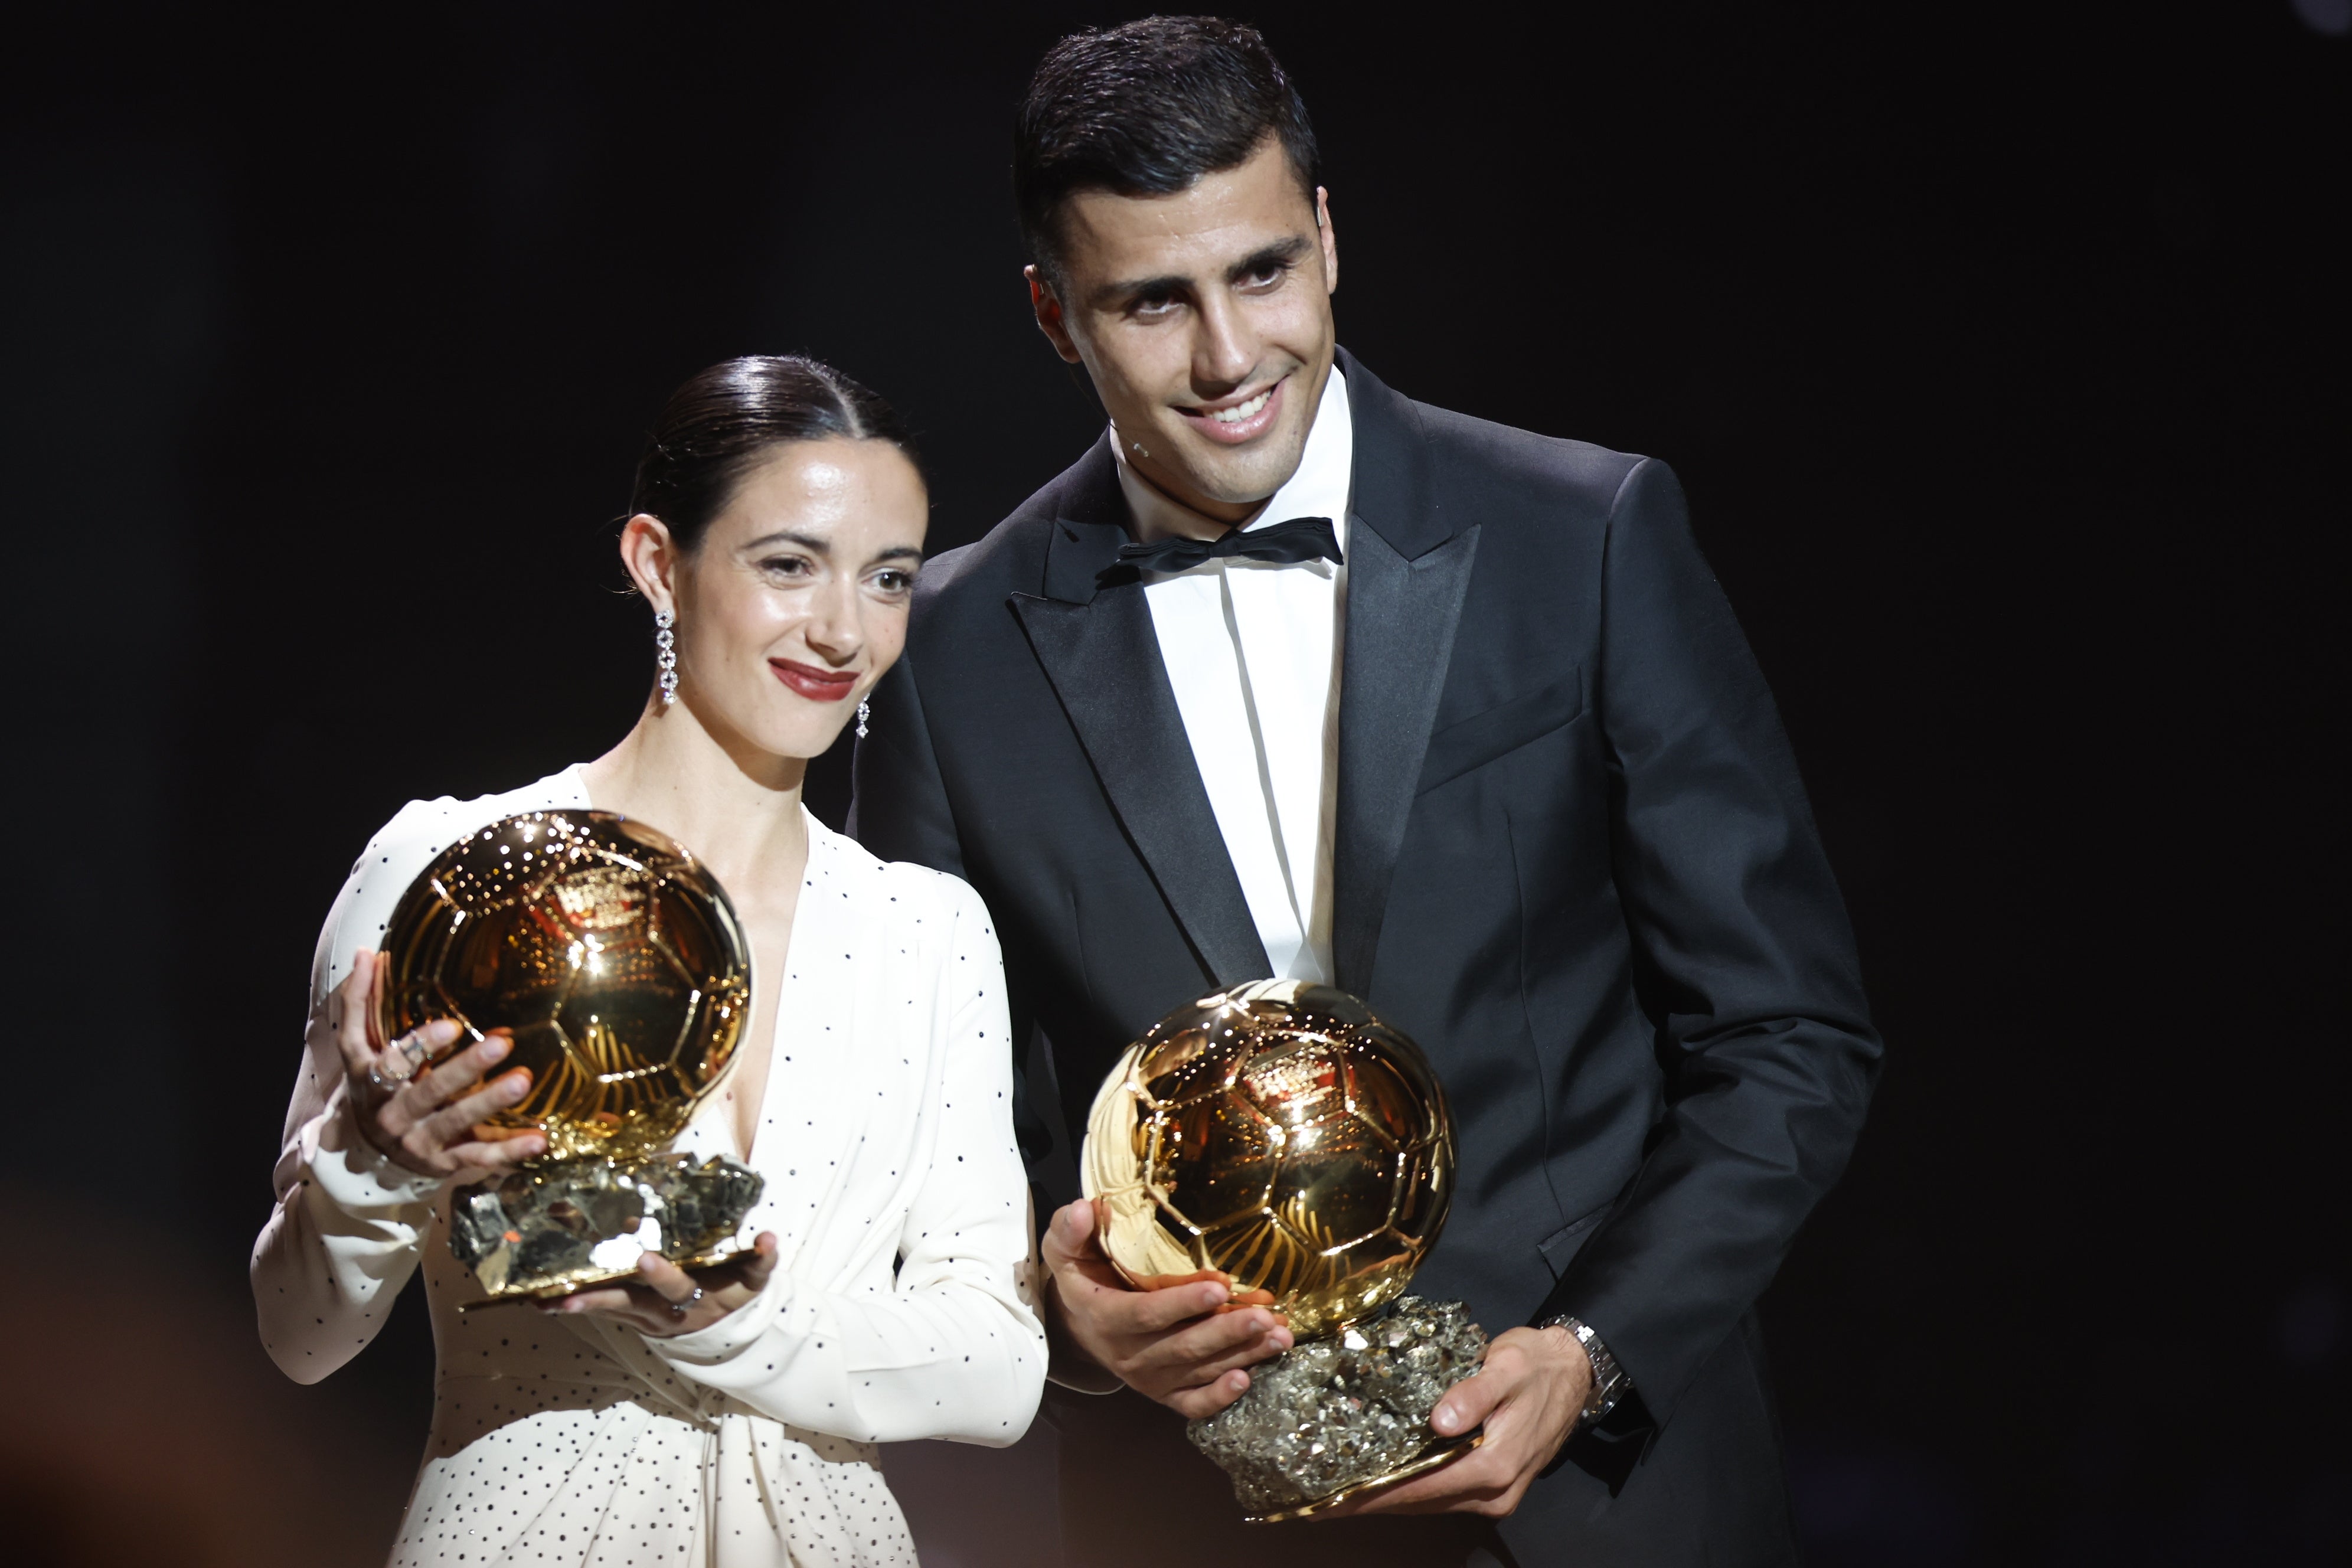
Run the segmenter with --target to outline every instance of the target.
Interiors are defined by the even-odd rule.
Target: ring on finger
[[[680,1300],[671,1300],[667,1303],[670,1312],[674,1318],[681,1319],[686,1317],[694,1305],[703,1299],[706,1290],[698,1285],[692,1287],[691,1294]]]
[[[404,1041],[374,1058],[368,1068],[367,1078],[371,1086],[379,1092],[388,1095],[395,1093],[414,1079],[413,1058],[406,1058]],[[385,1065],[396,1059],[408,1059],[412,1064],[408,1071],[394,1074],[384,1071]],[[402,1052],[400,1058],[395,1058],[394,1050]]]
[[[367,1075],[370,1084],[380,1092],[394,1093],[415,1079],[429,1049],[423,1037],[422,1029],[411,1031],[402,1037],[371,1065]],[[394,1059],[394,1053],[405,1065],[406,1069],[394,1075],[383,1070],[385,1064]]]

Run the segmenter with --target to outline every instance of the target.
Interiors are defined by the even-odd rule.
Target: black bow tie
[[[1219,558],[1243,557],[1286,564],[1323,559],[1344,564],[1331,518],[1306,516],[1249,531],[1235,528],[1213,542],[1179,536],[1166,537],[1150,543],[1129,543],[1119,548],[1118,560],[1097,574],[1098,585],[1107,586],[1135,580],[1143,572],[1179,573]]]

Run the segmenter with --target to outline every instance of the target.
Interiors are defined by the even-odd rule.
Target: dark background
[[[1341,338],[1389,383],[1428,402],[1670,459],[1783,707],[1854,915],[1890,1058],[1856,1161],[1767,1298],[1801,1527],[1817,1564],[2336,1563],[2351,1548],[2338,937],[2342,795],[2321,752],[2322,701],[2337,696],[2345,455],[2352,0],[2205,6],[1823,6],[1248,7],[1304,87],[1323,137],[1343,265]],[[1099,417],[1027,322],[1004,169],[1008,107],[1039,51],[1068,26],[1134,14],[1084,6],[942,11],[510,4],[257,13],[100,5],[11,28],[0,76],[0,362],[8,601],[6,1195],[14,1257],[0,1531],[60,1563],[167,1526],[176,1561],[362,1563],[381,1556],[422,1440],[431,1352],[415,1300],[353,1365],[314,1390],[280,1380],[250,1331],[241,1259],[264,1215],[317,926],[360,844],[404,800],[506,788],[604,749],[628,727],[651,674],[650,632],[610,543],[643,429],[677,381],[733,353],[806,350],[840,362],[912,417],[935,475],[935,548],[971,540],[1079,452]],[[1034,1452],[893,1452],[933,1568],[1050,1559],[1004,1521],[1040,1469]],[[837,821],[846,782],[833,758],[810,793]]]

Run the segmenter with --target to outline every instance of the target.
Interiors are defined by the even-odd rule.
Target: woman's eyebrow
[[[922,552],[915,547],[905,545],[886,547],[877,552],[868,563],[872,564],[897,559],[913,559],[919,562],[922,558]]]
[[[778,542],[791,542],[819,555],[830,555],[830,542],[825,537],[788,530],[769,533],[748,542],[744,548],[748,550],[757,549]]]

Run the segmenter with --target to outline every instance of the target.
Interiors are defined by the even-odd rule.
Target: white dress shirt
[[[1326,560],[1287,564],[1226,557],[1182,572],[1146,574],[1145,595],[1181,719],[1221,833],[1276,977],[1330,982],[1331,889],[1337,736],[1346,569]],[[1352,428],[1343,376],[1333,366],[1296,472],[1243,527],[1246,531],[1304,517],[1328,517],[1344,555],[1352,468]],[[1139,541],[1203,532],[1202,520],[1133,470],[1114,430],[1119,477]]]
[[[542,1317],[528,1303],[457,1310],[480,1289],[446,1246],[449,1191],[383,1158],[358,1131],[327,1008],[358,947],[376,944],[404,889],[442,847],[486,823],[521,810],[587,808],[590,797],[576,766],[503,796],[412,803],[369,844],[329,918],[314,960],[310,1026],[277,1173],[278,1205],[253,1253],[252,1277],[266,1350],[298,1382],[316,1382],[365,1348],[412,1274],[423,1268],[438,1359],[432,1434],[391,1559],[394,1568],[457,1568],[457,1563],[654,1563],[710,1568],[914,1568],[909,1532],[879,1468],[875,1443],[935,1436],[999,1447],[1020,1437],[1039,1401],[1046,1352],[1032,1303],[1027,1188],[1013,1136],[1006,1006],[993,921],[965,883],[914,865],[887,864],[810,818],[808,867],[775,1005],[773,1047],[750,1163],[765,1184],[741,1233],[776,1232],[782,1261],[760,1295],[707,1329],[663,1339],[586,1316]],[[675,1144],[682,1152],[740,1157],[724,1097],[710,1096]]]

